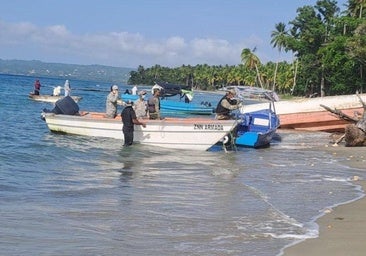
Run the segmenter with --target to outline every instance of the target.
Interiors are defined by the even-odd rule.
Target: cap
[[[112,90],[118,90],[118,86],[117,85],[113,85],[112,88]]]
[[[126,101],[126,106],[132,106],[133,105],[133,101],[129,100]]]
[[[140,95],[145,95],[147,92],[144,90],[141,91],[137,94],[139,95],[142,96]]]
[[[236,94],[236,93],[235,89],[230,89],[226,91],[229,93],[230,93],[235,96]]]

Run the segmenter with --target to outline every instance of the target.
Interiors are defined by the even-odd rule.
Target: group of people
[[[146,128],[146,124],[138,119],[144,118],[155,119],[161,119],[160,110],[160,89],[158,88],[154,89],[153,94],[146,102],[145,97],[147,93],[144,89],[137,93],[139,97],[135,102],[131,101],[123,102],[118,93],[119,89],[117,85],[112,85],[106,100],[106,118],[115,118],[117,115],[117,109],[118,105],[124,106],[121,116],[123,125],[124,142],[124,146],[128,146],[132,145],[134,136],[134,125],[140,125]]]
[[[147,100],[145,98],[147,93],[144,89],[136,94],[139,96],[137,100],[133,102],[131,101],[134,110],[138,118],[161,119],[160,110],[160,89],[156,87],[153,91],[153,95]],[[126,106],[128,102],[124,102],[121,98],[119,94],[119,89],[117,85],[111,86],[109,94],[107,95],[106,104],[106,118],[115,118],[117,115],[117,109],[118,105],[122,106]]]
[[[160,88],[152,88],[152,95],[148,100],[144,99],[147,93],[144,89],[138,93],[134,90],[132,91],[140,97],[135,102],[131,101],[123,102],[119,95],[118,90],[119,90],[117,84],[110,87],[110,92],[107,97],[106,104],[106,117],[111,118],[115,118],[117,115],[117,106],[120,105],[124,106],[121,116],[123,125],[122,131],[124,135],[124,146],[129,146],[133,144],[134,134],[134,125],[140,125],[145,128],[147,124],[140,119],[161,119],[160,108]],[[223,120],[233,119],[232,111],[239,108],[242,103],[236,99],[236,91],[233,89],[227,91],[225,95],[220,99],[215,110],[217,119]]]
[[[70,96],[71,92],[71,88],[69,80],[66,80],[64,84],[64,96]],[[41,84],[39,80],[40,79],[36,79],[34,85],[34,89],[33,94],[36,95],[40,95],[41,85]],[[59,96],[61,93],[61,86],[55,86],[53,90],[53,96]]]

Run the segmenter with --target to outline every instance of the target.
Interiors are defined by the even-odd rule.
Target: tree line
[[[173,68],[163,67],[157,64],[147,69],[140,65],[136,71],[131,71],[128,84],[153,84],[157,82],[165,82],[189,85],[196,89],[205,90],[214,90],[229,85],[243,85],[254,86],[272,90],[282,94],[288,94],[301,96],[308,95],[339,95],[365,91],[366,31],[366,22],[365,15],[366,0],[348,0],[345,11],[341,12],[335,0],[318,0],[314,6],[306,5],[297,9],[297,16],[287,23],[279,22],[271,33],[271,45],[280,52],[291,52],[293,56],[293,62],[282,61],[262,63],[256,54],[256,49],[244,48],[241,53],[241,63],[237,65],[213,65],[201,64],[193,66],[189,65]]]

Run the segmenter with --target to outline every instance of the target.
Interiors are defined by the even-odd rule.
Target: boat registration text
[[[222,131],[223,129],[223,125],[219,124],[194,124],[194,130],[218,130]]]

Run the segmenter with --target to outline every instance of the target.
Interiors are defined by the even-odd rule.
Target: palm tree
[[[280,54],[282,50],[286,45],[287,39],[288,34],[287,36],[286,25],[283,23],[281,22],[275,25],[276,30],[271,32],[271,43],[273,46],[273,48],[278,48]],[[278,62],[277,60],[275,68],[273,84],[272,89],[273,92],[275,90],[277,73],[278,67]]]
[[[251,51],[250,49],[246,48],[242,50],[241,54],[241,58],[242,62],[247,68],[251,69],[255,68],[257,75],[257,79],[259,82],[262,89],[263,89],[263,85],[261,79],[258,67],[261,63],[259,59],[254,53],[256,51],[256,47]]]
[[[348,3],[347,7],[349,15],[352,17],[356,17],[361,18],[363,17],[363,9],[366,8],[366,0],[349,0]]]

